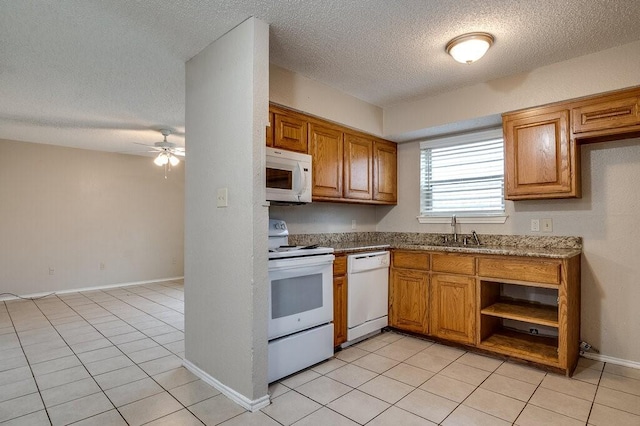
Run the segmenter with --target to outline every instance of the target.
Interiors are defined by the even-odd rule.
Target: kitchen
[[[474,225],[479,234],[530,234],[529,219],[553,218],[554,235],[575,235],[584,237],[585,254],[583,286],[599,289],[583,295],[583,338],[611,356],[636,362],[637,343],[628,337],[638,334],[632,303],[634,253],[633,245],[624,242],[635,240],[634,232],[637,214],[622,202],[634,200],[624,196],[611,198],[619,191],[623,194],[634,192],[627,176],[633,176],[636,152],[632,141],[613,142],[616,149],[605,149],[600,145],[591,145],[583,150],[583,199],[507,203],[508,220],[505,225]],[[377,134],[391,135],[494,115],[520,108],[638,85],[636,73],[637,42],[609,50],[539,68],[526,75],[495,80],[488,84],[477,84],[406,105],[399,105],[381,110],[326,86],[275,66],[270,66],[269,101]],[[425,232],[425,227],[417,223],[418,159],[419,143],[411,142],[398,145],[399,178],[398,183],[400,204],[396,207],[382,207],[323,204],[294,207],[271,207],[270,215],[286,219],[292,233],[351,232],[354,219],[357,231]],[[221,248],[212,250],[218,255],[216,263],[226,271],[224,264],[240,256],[236,250],[242,247],[250,252],[249,243],[243,239],[227,253]],[[242,389],[252,388],[243,370],[248,365],[244,359],[241,367],[233,367],[231,373],[243,378]],[[229,185],[230,202],[238,201],[237,193],[250,184],[243,181],[242,185]],[[236,290],[228,289],[230,306],[242,306],[248,299],[235,300]],[[447,233],[451,230],[447,224],[427,226],[429,232]],[[256,236],[255,253],[266,253],[266,243]],[[253,232],[264,235],[265,223],[257,223]],[[233,234],[221,231],[221,241],[233,241]],[[217,361],[224,363],[235,356],[231,351]],[[229,153],[231,158],[247,158],[245,152]],[[186,247],[185,256],[201,256]],[[208,159],[222,158],[227,151],[221,151]],[[244,208],[251,208],[247,199],[240,199]],[[610,171],[615,164],[622,165],[619,172]],[[253,328],[243,320],[242,329]],[[218,306],[219,310],[229,313],[229,308]],[[221,228],[232,221],[227,216]],[[470,232],[466,225],[461,225],[463,232]],[[256,330],[262,326],[254,318]],[[237,271],[229,271],[229,276],[236,276]],[[240,281],[245,281],[247,276],[239,276]],[[492,124],[500,123],[494,116]],[[256,342],[265,337],[255,336]],[[456,106],[443,109],[442,105]]]

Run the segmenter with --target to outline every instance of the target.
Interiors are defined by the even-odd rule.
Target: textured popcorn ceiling
[[[286,0],[153,0],[0,0],[0,138],[29,141],[119,152],[139,149],[133,142],[151,143],[162,139],[156,130],[165,126],[184,133],[184,62],[251,15],[270,24],[270,61],[379,106],[395,104],[460,87],[534,69],[538,67],[640,39],[640,0],[397,0]],[[494,34],[497,42],[482,60],[471,66],[456,63],[443,51],[446,42],[460,33],[482,30]],[[183,134],[169,136],[169,140],[183,145]]]

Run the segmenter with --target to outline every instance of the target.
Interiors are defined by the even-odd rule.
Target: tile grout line
[[[598,378],[598,382],[596,385],[596,391],[594,395],[593,402],[592,400],[591,404],[587,418],[587,422],[585,423],[588,423],[591,417],[597,396],[600,385],[600,382],[606,366],[606,361],[603,365],[602,370],[600,370],[600,373]]]
[[[139,366],[137,362],[130,358],[128,354],[123,351],[107,337],[103,335],[101,331],[95,328],[93,324],[90,325],[106,339],[115,347],[121,352],[121,354],[131,361],[134,365],[142,370],[147,377],[155,382],[162,390],[168,394],[175,400],[179,403],[182,408],[171,413],[166,414],[169,415],[181,410],[182,409],[189,409],[185,406],[171,394],[171,392],[155,380],[154,378],[141,368]],[[119,407],[116,406],[106,393],[105,389],[103,389],[101,385],[97,382],[92,374],[87,371],[93,380],[94,380],[105,396],[113,406],[114,408],[124,420],[128,424],[127,420],[124,417],[120,411]],[[135,328],[135,327],[130,324],[124,319],[123,319],[117,315],[112,313],[109,309],[103,307],[96,302],[91,302],[107,310],[110,314],[115,316],[118,320],[122,321],[131,326]],[[82,314],[78,312],[71,306],[63,300],[61,301],[86,321],[88,322],[86,318]],[[123,405],[124,406],[140,401],[141,401],[151,396],[143,398],[133,401]],[[80,361],[85,369],[86,371],[86,366],[82,360]],[[136,381],[123,384],[123,386],[132,383],[137,382]],[[128,367],[124,367],[120,369],[112,370],[115,371],[120,370]],[[145,333],[141,331],[142,330],[135,329],[143,334]],[[136,306],[131,306],[135,309],[139,310]],[[89,418],[93,417],[96,415],[88,417]],[[127,303],[124,300],[123,303]],[[150,314],[146,315],[154,316]],[[145,337],[149,339],[149,336]],[[104,361],[103,359],[98,361]],[[95,415],[103,414],[99,413]],[[154,394],[154,396],[159,394]],[[108,372],[103,374],[110,373]],[[158,419],[154,419],[153,421]],[[139,380],[145,380],[144,379]],[[106,358],[109,359],[111,358]]]

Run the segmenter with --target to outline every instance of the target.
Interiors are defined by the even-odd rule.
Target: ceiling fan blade
[[[172,153],[174,155],[184,157],[186,156],[186,153],[183,151],[174,150]]]

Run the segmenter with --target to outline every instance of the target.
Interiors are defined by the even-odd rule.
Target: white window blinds
[[[501,129],[496,129],[447,138],[422,142],[421,147],[420,216],[466,215],[477,216],[503,214],[505,210],[504,197],[504,164],[503,137]]]

